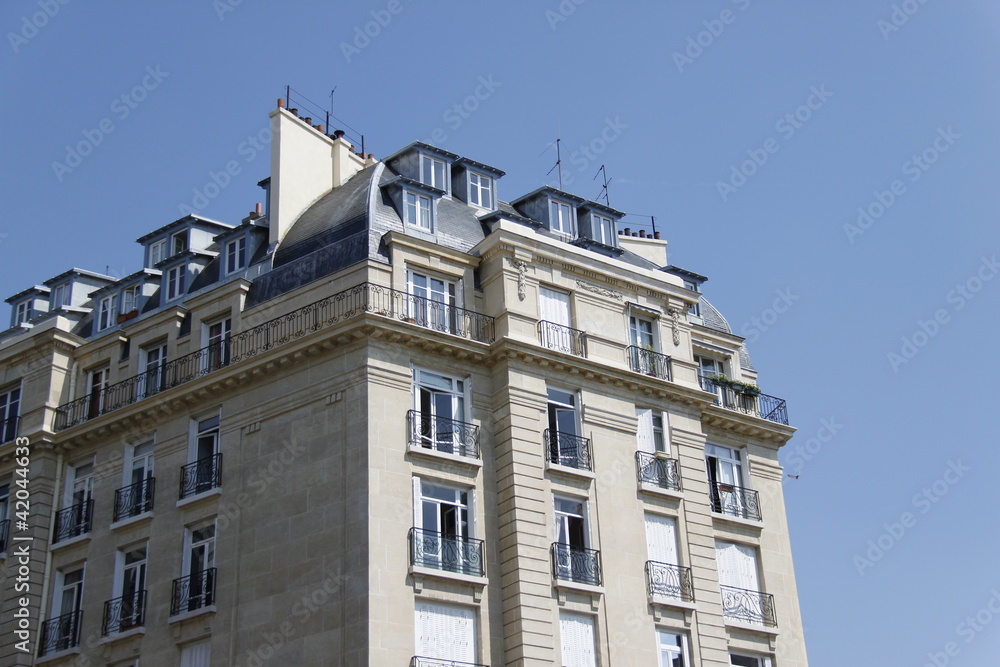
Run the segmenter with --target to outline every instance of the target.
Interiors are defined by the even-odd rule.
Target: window
[[[83,583],[84,585],[84,568],[80,567],[62,571],[57,571],[52,603],[51,619],[42,625],[40,656],[68,649],[79,644]]]
[[[127,464],[124,471],[123,487],[116,492],[114,515],[113,521],[117,521],[151,511],[153,506],[153,495],[155,483],[153,465],[154,461],[153,452],[153,442],[149,441],[132,447],[126,460]]]
[[[246,238],[244,237],[231,241],[226,246],[226,273],[230,274],[246,267]]]
[[[110,370],[106,368],[94,370],[89,372],[89,383],[88,418],[94,418],[100,415],[104,409],[105,397],[106,391],[109,385],[109,378]]]
[[[567,204],[557,201],[552,200],[550,206],[550,231],[569,236],[576,236],[575,220],[575,216],[573,208]]]
[[[636,408],[636,415],[638,423],[637,439],[639,451],[650,453],[669,453],[670,449],[669,442],[669,434],[666,426],[665,413],[643,408]]]
[[[230,360],[231,340],[231,319],[227,318],[207,325],[205,330],[207,351],[206,360],[208,370],[216,370],[229,364]]]
[[[757,493],[749,488],[748,481],[743,468],[743,451],[736,449],[706,444],[706,461],[712,511],[751,520],[761,520]]]
[[[743,655],[730,654],[730,664],[739,667],[771,667],[772,663],[770,657],[755,657]]]
[[[181,648],[180,663],[180,667],[209,667],[211,654],[210,647],[211,647],[210,640],[206,640],[186,645]]]
[[[115,598],[106,604],[103,634],[108,635],[124,631],[144,624],[147,546],[144,544],[127,550],[119,551],[116,559]]]
[[[102,331],[116,323],[116,318],[118,314],[117,307],[117,303],[118,297],[116,293],[100,300],[99,309],[98,325],[97,330]]]
[[[696,317],[701,317],[700,306],[700,302],[696,302],[689,308],[689,315]],[[699,292],[698,284],[692,281],[684,280],[684,287],[689,290],[696,292]]]
[[[140,361],[143,372],[139,377],[138,392],[140,398],[151,396],[165,388],[166,384],[166,370],[167,348],[166,344],[158,344],[153,346],[142,349]]]
[[[183,295],[185,291],[186,270],[186,266],[183,265],[170,268],[167,273],[167,278],[166,299],[169,301],[177,298]]]
[[[127,314],[137,310],[139,305],[139,285],[124,288],[122,295],[122,301],[121,314]]]
[[[565,612],[560,612],[560,625],[561,663],[562,667],[596,667],[597,663],[594,625],[594,618],[590,615]]]
[[[199,609],[215,604],[215,549],[216,527],[213,521],[204,525],[193,527],[185,531],[185,540],[182,570],[184,576],[174,581],[171,614],[174,615]]]
[[[726,618],[752,623],[773,625],[773,603],[769,603],[770,597],[761,593],[758,570],[757,553],[755,547],[724,541],[716,541],[716,555],[720,586],[722,587],[723,611]]]
[[[543,346],[552,349],[573,354],[577,352],[577,341],[573,331],[570,327],[571,322],[570,305],[570,295],[549,288],[541,287],[539,291],[539,305],[541,341]]]
[[[657,635],[660,667],[687,667],[689,663],[687,659],[687,637],[661,629],[657,629]]]
[[[187,250],[187,230],[173,234],[171,241],[171,255],[177,255]]]
[[[52,295],[50,299],[50,311],[53,311],[65,305],[68,303],[66,298],[68,286],[64,284],[55,287],[52,291]]]
[[[646,564],[647,581],[649,592],[661,601],[664,599],[693,601],[693,583],[690,569],[679,565],[677,542],[676,519],[647,512],[645,521],[648,560]]]
[[[9,485],[2,485],[0,488],[0,553],[6,552],[9,533]]]
[[[449,191],[447,175],[447,166],[445,162],[427,155],[421,155],[421,182],[444,191]]]
[[[414,407],[417,412],[414,435],[420,446],[448,453],[456,453],[462,455],[476,455],[475,442],[469,442],[470,425],[466,423],[465,392],[465,384],[463,380],[416,369],[414,369]]]
[[[19,423],[19,406],[21,390],[20,387],[4,390],[0,395],[0,443],[5,443],[15,440],[17,436]]]
[[[221,454],[219,450],[219,416],[215,416],[197,422],[193,441],[189,447],[189,464],[182,467],[180,499],[205,492],[219,487],[221,483]]]
[[[405,221],[407,224],[428,232],[432,232],[432,202],[429,196],[407,191],[404,193],[405,213]]]
[[[726,375],[724,363],[722,360],[696,355],[695,362],[698,367],[699,379],[703,390],[721,395],[722,388],[709,380],[712,376]]]
[[[57,513],[53,543],[82,535],[89,532],[91,528],[93,505],[93,460],[67,466],[63,505],[63,509]]]
[[[668,517],[657,514],[647,513],[645,517],[645,522],[648,554],[649,560],[659,563],[678,565],[676,530],[676,522],[672,517]]]
[[[548,460],[552,463],[575,468],[590,469],[589,439],[581,437],[577,406],[577,397],[575,393],[556,388],[550,387],[547,390],[547,406],[548,428],[547,432]]]
[[[586,501],[573,498],[554,496],[554,517],[556,542],[553,546],[554,573],[556,579],[598,586],[602,584],[598,551],[589,548],[589,538]]]
[[[409,314],[418,325],[449,333],[457,333],[457,327],[455,307],[457,306],[457,287],[454,282],[410,271],[408,275]]]
[[[492,195],[493,187],[493,179],[478,173],[469,171],[469,203],[473,205],[488,209],[493,209],[493,199]]]
[[[149,267],[156,267],[154,266],[165,258],[166,242],[165,240],[161,240],[154,243],[149,246]]]
[[[453,662],[473,664],[477,659],[477,648],[476,613],[474,609],[460,606],[433,602],[417,601],[415,605],[415,650],[416,656],[430,659],[431,664],[449,664]]]
[[[25,322],[29,319],[31,311],[30,305],[30,301],[22,301],[16,305],[15,310],[14,326],[17,326]]]
[[[419,478],[413,479],[414,506],[414,532],[412,546],[413,564],[449,571],[479,576],[483,575],[483,560],[479,542],[474,540],[470,510],[472,493],[467,489],[455,488],[430,482]]]
[[[629,319],[629,324],[630,340],[632,345],[643,349],[650,350],[655,349],[654,323],[652,319],[642,317],[635,315],[631,315]]]
[[[592,228],[593,240],[597,241],[608,246],[615,246],[614,235],[613,222],[610,218],[592,213]]]

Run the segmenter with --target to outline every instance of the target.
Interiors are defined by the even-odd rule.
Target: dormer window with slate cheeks
[[[147,268],[154,268],[158,263],[166,258],[166,239],[150,244],[149,249],[149,260],[147,264]]]
[[[30,307],[31,303],[30,301],[23,301],[16,304],[14,310],[13,326],[16,327],[30,319],[32,311]]]
[[[234,273],[246,267],[247,261],[247,239],[245,235],[236,239],[230,241],[225,244],[225,253],[224,258],[226,275]]]
[[[494,211],[497,207],[497,180],[504,175],[503,171],[467,158],[463,157],[454,162],[452,168],[452,193],[455,198],[472,206],[488,211]]]
[[[430,196],[410,190],[404,190],[403,196],[404,206],[404,220],[405,224],[429,233],[433,233],[433,201]]]
[[[591,217],[591,232],[594,240],[605,245],[614,246],[616,237],[614,230],[614,223],[612,219],[595,213]]]
[[[575,208],[570,204],[554,198],[550,199],[549,228],[551,232],[573,238],[577,237],[577,225]]]
[[[425,153],[421,153],[420,160],[420,176],[419,180],[423,183],[432,187],[445,191],[446,194],[450,194],[450,179],[448,176],[450,169],[448,163],[438,157],[429,155]]]
[[[187,250],[188,246],[187,238],[188,234],[187,229],[172,235],[171,240],[171,256],[179,254]]]
[[[96,331],[102,331],[112,326],[117,321],[118,309],[118,294],[112,294],[101,299],[99,303]]]
[[[472,171],[468,171],[469,183],[469,191],[468,204],[486,209],[491,210],[495,207],[493,194],[494,190],[494,182],[491,177]]]
[[[166,272],[165,287],[164,291],[167,301],[176,299],[185,294],[185,288],[187,269],[187,264],[183,264],[171,268]]]
[[[53,288],[51,293],[49,311],[54,311],[65,305],[68,305],[68,284],[62,284]]]

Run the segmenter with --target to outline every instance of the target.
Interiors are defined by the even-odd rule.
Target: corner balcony
[[[205,608],[215,604],[215,587],[217,568],[209,568],[201,572],[173,580],[172,587],[170,615],[173,616]]]
[[[488,665],[482,664],[456,661],[447,659],[434,658],[415,656],[410,660],[410,667],[491,667]]]
[[[93,498],[85,501],[75,504],[56,513],[54,531],[52,540],[53,544],[89,533],[91,529],[93,514]]]
[[[82,611],[76,611],[45,621],[41,623],[38,655],[41,657],[79,646]]]
[[[626,355],[628,359],[630,369],[635,372],[660,379],[670,381],[672,380],[671,357],[653,350],[632,345],[626,348]]]
[[[427,449],[441,453],[476,459],[480,458],[479,447],[479,426],[461,421],[424,413],[411,409],[407,414],[409,447]]]
[[[586,335],[584,331],[575,329],[549,321],[541,320],[538,324],[539,339],[542,346],[550,349],[581,357],[586,357]]]
[[[155,478],[149,477],[133,484],[119,489],[115,491],[115,500],[113,516],[113,523],[139,515],[152,510],[155,484]]]
[[[678,459],[669,459],[664,455],[638,451],[635,456],[636,460],[637,478],[640,485],[645,484],[655,486],[659,488],[678,492],[682,491],[680,468]]]
[[[410,548],[411,565],[477,577],[485,577],[484,541],[456,535],[448,535],[438,532],[414,528],[410,528],[408,537]]]
[[[769,627],[777,627],[773,595],[724,585],[720,586],[722,595],[723,615],[728,620]]]
[[[592,471],[591,446],[590,439],[573,434],[546,429],[543,434],[547,449],[547,459],[550,463],[580,470]]]
[[[206,457],[181,467],[179,500],[221,487],[221,474],[222,452],[212,456]]]
[[[596,550],[573,546],[557,542],[551,545],[551,554],[554,579],[592,586],[603,586],[603,581],[600,551]]]
[[[440,301],[365,282],[233,335],[229,338],[168,362],[161,367],[135,375],[115,384],[59,406],[56,410],[54,429],[60,431],[133,404],[177,386],[188,383],[216,371],[296,341],[310,334],[367,314],[374,314],[454,336],[489,344],[495,340],[494,318]]]
[[[685,602],[694,602],[694,594],[692,573],[690,568],[653,561],[647,561],[645,567],[648,596],[655,601],[673,600]]]
[[[146,590],[140,590],[131,595],[124,596],[105,602],[102,630],[102,637],[120,633],[144,625],[146,601]]]
[[[702,389],[715,395],[715,405],[730,410],[785,425],[789,425],[786,401],[782,399],[762,393],[753,385],[748,385],[720,376],[698,376]]]
[[[710,499],[712,511],[718,513],[753,521],[762,521],[762,517],[759,502],[759,495],[757,491],[728,484],[715,482],[710,484]]]

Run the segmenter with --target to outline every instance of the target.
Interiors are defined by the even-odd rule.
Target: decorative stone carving
[[[512,258],[508,258],[509,264],[518,271],[517,283],[518,297],[522,302],[526,297],[526,274],[528,266],[527,262],[523,260]]]
[[[673,343],[676,347],[680,345],[680,330],[679,325],[681,314],[679,310],[671,307],[667,309],[667,311],[671,321],[672,337]]]
[[[577,286],[584,290],[620,301],[622,301],[624,297],[621,293],[602,287],[578,280],[576,282]]]

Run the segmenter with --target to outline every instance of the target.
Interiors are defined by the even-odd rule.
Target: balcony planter
[[[755,397],[761,394],[761,390],[757,385],[750,383],[744,383],[734,382],[732,387],[746,396]]]

